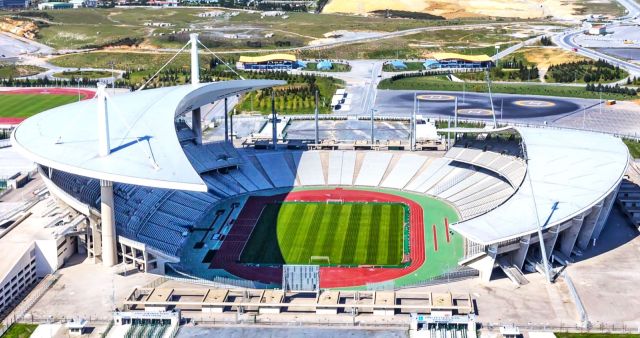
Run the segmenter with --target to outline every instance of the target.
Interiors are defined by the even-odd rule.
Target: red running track
[[[280,201],[298,201],[321,202],[329,200],[342,200],[348,202],[383,202],[402,203],[408,205],[410,210],[410,263],[406,268],[337,267],[320,267],[320,284],[322,288],[331,288],[357,286],[373,283],[382,282],[398,278],[411,273],[418,269],[426,261],[425,252],[423,214],[422,207],[414,201],[398,196],[371,191],[351,190],[338,189],[332,190],[316,190],[292,192],[288,194],[263,197],[251,197],[241,212],[231,231],[214,257],[209,268],[221,268],[241,278],[269,283],[282,283],[282,267],[259,267],[239,263],[239,258],[244,246],[250,235],[265,204]]]
[[[95,91],[87,89],[83,89],[61,88],[21,88],[19,89],[15,89],[4,91],[0,91],[0,95],[7,94],[40,94],[44,95],[48,94],[57,95],[76,95],[80,94],[82,100],[93,98],[95,94]],[[27,118],[16,118],[10,117],[8,118],[0,118],[0,124],[5,125],[18,125]]]
[[[95,94],[95,90],[86,89],[82,88],[79,90],[75,88],[21,88],[19,89],[15,89],[4,91],[0,91],[0,95],[5,94],[40,94],[63,95],[78,95],[79,92],[82,99],[87,99],[92,98]]]

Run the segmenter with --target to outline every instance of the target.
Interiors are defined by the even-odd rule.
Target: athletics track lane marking
[[[445,217],[444,220],[445,225],[446,237],[447,243],[450,243],[450,236],[449,229],[448,218]]]
[[[437,253],[438,249],[437,234],[437,232],[436,226],[434,223],[432,226],[434,241],[434,249]]]

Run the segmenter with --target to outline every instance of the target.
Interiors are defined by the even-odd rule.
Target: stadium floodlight
[[[556,210],[558,202],[555,202],[553,205],[552,210],[544,224],[541,224],[538,211],[530,172],[531,168],[529,165],[529,159],[527,154],[525,152],[525,158],[527,165],[528,171],[526,175],[529,185],[536,221],[538,225],[537,233],[539,240],[540,247],[542,259],[542,263],[544,270],[546,280],[550,285],[552,282],[551,275],[546,252],[542,230],[548,223],[554,211]]]
[[[416,116],[418,107],[417,92],[415,92],[414,95],[414,105],[411,120],[410,133],[411,151],[415,151],[416,149]]]
[[[275,107],[275,90],[273,89],[272,88],[271,93],[272,119],[272,133],[273,149],[276,150],[277,148],[277,115]]]
[[[490,74],[488,68],[485,72],[488,89],[489,98],[490,102],[492,115],[493,123],[493,128],[496,129],[497,127],[496,117],[493,100],[492,96],[491,85]]]
[[[318,90],[316,90],[315,93],[315,109],[314,113],[315,123],[315,144],[318,145],[319,143],[319,125],[318,127],[319,121],[318,123],[319,115],[319,99]]]
[[[225,143],[229,141],[228,128],[228,99],[226,96],[224,99],[224,139]]]
[[[371,121],[371,127],[370,125],[371,133],[371,142],[372,148],[375,143],[374,128],[374,115],[376,111],[377,110],[372,108],[371,111],[371,117],[370,115]]]

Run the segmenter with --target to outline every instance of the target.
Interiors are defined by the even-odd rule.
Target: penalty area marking
[[[524,107],[537,108],[543,108],[555,106],[556,104],[552,102],[539,100],[518,100],[520,101],[515,101],[514,104],[520,106]]]
[[[417,99],[423,101],[450,101],[455,100],[455,97],[450,95],[427,94],[421,94],[423,95],[417,95]]]

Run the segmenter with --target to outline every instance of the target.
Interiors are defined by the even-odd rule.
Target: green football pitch
[[[403,256],[403,230],[405,222],[408,218],[408,207],[399,203],[366,203],[286,202],[266,205],[240,257],[241,263],[270,264],[309,264],[342,265],[383,265],[396,266],[401,264]]]
[[[0,94],[0,117],[28,117],[49,109],[66,104],[78,101],[78,97],[74,95],[36,94]]]

